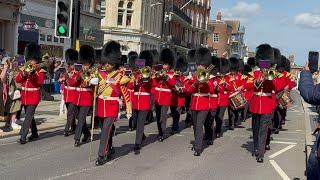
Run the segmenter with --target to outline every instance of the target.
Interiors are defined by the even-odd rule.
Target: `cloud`
[[[301,13],[296,15],[294,19],[295,26],[296,25],[306,28],[316,29],[320,28],[320,12],[318,13]]]
[[[252,16],[257,14],[260,12],[261,8],[259,4],[255,3],[251,3],[251,4],[244,2],[238,2],[234,7],[228,8],[223,8],[218,11],[221,11],[224,18],[225,19],[233,19],[246,20]]]

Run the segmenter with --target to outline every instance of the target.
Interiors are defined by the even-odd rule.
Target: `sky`
[[[290,54],[294,54],[296,64],[300,65],[304,65],[308,58],[308,51],[320,51],[320,0],[307,0],[303,1],[299,0],[221,0],[212,0],[211,19],[216,19],[217,12],[221,11],[224,20],[229,19],[236,19],[241,20],[241,24],[246,27],[245,42],[249,47],[250,51],[254,51],[257,46],[262,43],[267,43],[274,47],[279,48],[282,54],[286,56]]]

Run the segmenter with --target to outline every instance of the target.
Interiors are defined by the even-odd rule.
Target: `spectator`
[[[12,62],[12,60],[10,57],[6,57],[2,59],[2,64],[9,64],[9,68],[6,75],[6,79],[4,81],[5,92],[6,96],[5,100],[5,112],[8,117],[7,126],[8,127],[4,130],[7,132],[14,130],[21,129],[21,128],[16,122],[17,113],[21,108],[20,98],[21,96],[19,88],[19,86],[15,81],[16,72],[18,72],[18,66],[17,62]]]
[[[58,82],[60,76],[63,72],[62,63],[60,60],[56,60],[54,64],[54,93],[56,94],[60,93],[60,87],[59,80]]]
[[[6,87],[5,89],[6,83],[6,75],[9,67],[8,66],[8,65],[2,62],[2,59],[5,59],[3,58],[1,58],[0,71],[0,115],[2,116],[6,115],[4,113],[6,98]]]

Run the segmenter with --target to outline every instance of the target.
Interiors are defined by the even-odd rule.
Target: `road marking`
[[[290,178],[288,176],[281,168],[274,160],[269,160],[269,161],[274,168],[282,178],[284,180],[290,180]]]
[[[273,158],[274,158],[279,155],[292,148],[297,145],[290,145],[285,148],[281,150],[276,152],[273,154],[268,157],[272,159]]]
[[[271,143],[280,144],[284,144],[295,145],[298,143],[294,142],[290,142],[280,141],[271,141]]]

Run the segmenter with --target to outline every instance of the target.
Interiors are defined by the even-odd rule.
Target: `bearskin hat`
[[[131,68],[135,67],[135,61],[138,57],[138,53],[134,51],[130,51],[128,54],[128,61],[129,65]]]
[[[244,61],[245,60],[241,59],[239,61],[239,67],[238,71],[241,72],[245,71],[244,70]]]
[[[25,47],[24,54],[26,62],[27,61],[32,59],[38,61],[38,64],[41,59],[41,56],[40,45],[33,43],[31,43],[29,44]]]
[[[195,58],[194,56],[196,64],[201,65],[208,66],[210,65],[212,60],[211,59],[211,53],[209,49],[205,48],[198,48],[195,53]]]
[[[111,64],[120,65],[121,63],[121,51],[120,49],[121,47],[119,43],[115,41],[110,41],[103,46],[103,47],[101,59],[101,63],[104,64],[110,63]]]
[[[152,53],[153,57],[153,63],[155,64],[159,64],[160,63],[159,60],[159,54],[158,50],[154,49],[150,51]]]
[[[276,69],[279,70],[284,70],[286,65],[286,57],[282,55],[280,56],[280,60],[277,64]]]
[[[272,64],[276,64],[281,63],[281,53],[279,49],[275,48],[273,48],[274,54],[274,63]]]
[[[160,63],[164,64],[168,64],[171,67],[173,67],[175,60],[174,55],[172,51],[170,49],[166,48],[167,49],[163,49],[160,54]]]
[[[121,63],[123,66],[126,62],[127,63],[128,60],[128,56],[126,55],[122,55],[121,58]]]
[[[257,65],[256,62],[255,57],[249,57],[247,61],[247,65],[248,65],[252,68],[253,68]]]
[[[220,58],[219,67],[219,72],[222,74],[226,74],[230,72],[230,62],[229,60],[224,58]]]
[[[188,64],[185,59],[185,57],[184,59],[181,55],[177,60],[175,66],[175,70],[182,72],[186,72],[188,68]]]
[[[71,63],[71,65],[77,62],[78,60],[78,52],[76,50],[69,48],[71,49],[68,49],[65,53],[65,57],[66,63],[70,65]]]
[[[230,65],[230,71],[236,72],[239,71],[239,59],[235,58],[236,57],[231,57],[230,59],[229,57]]]
[[[247,74],[253,70],[251,66],[247,64],[243,66],[245,67],[244,68],[243,73],[246,74]]]
[[[262,44],[257,47],[256,58],[256,63],[259,64],[260,60],[267,60],[272,61],[269,63],[274,64],[274,52],[272,47],[268,44]]]
[[[139,59],[144,59],[145,61],[145,66],[147,66],[152,67],[153,63],[153,53],[152,55],[151,51],[147,50],[143,50],[145,51],[140,52]]]
[[[79,59],[81,64],[86,64],[86,63],[90,64],[94,64],[95,60],[95,52],[94,48],[88,45],[82,45],[80,48],[79,55]]]
[[[212,56],[212,60],[211,63],[214,67],[212,71],[210,72],[214,74],[215,74],[219,72],[220,61],[218,57],[214,56]]]
[[[187,61],[188,63],[193,62],[195,62],[195,59],[194,58],[196,50],[194,49],[193,49],[189,51],[187,55]]]
[[[291,70],[291,64],[290,60],[286,58],[285,69],[285,71],[290,72]]]

